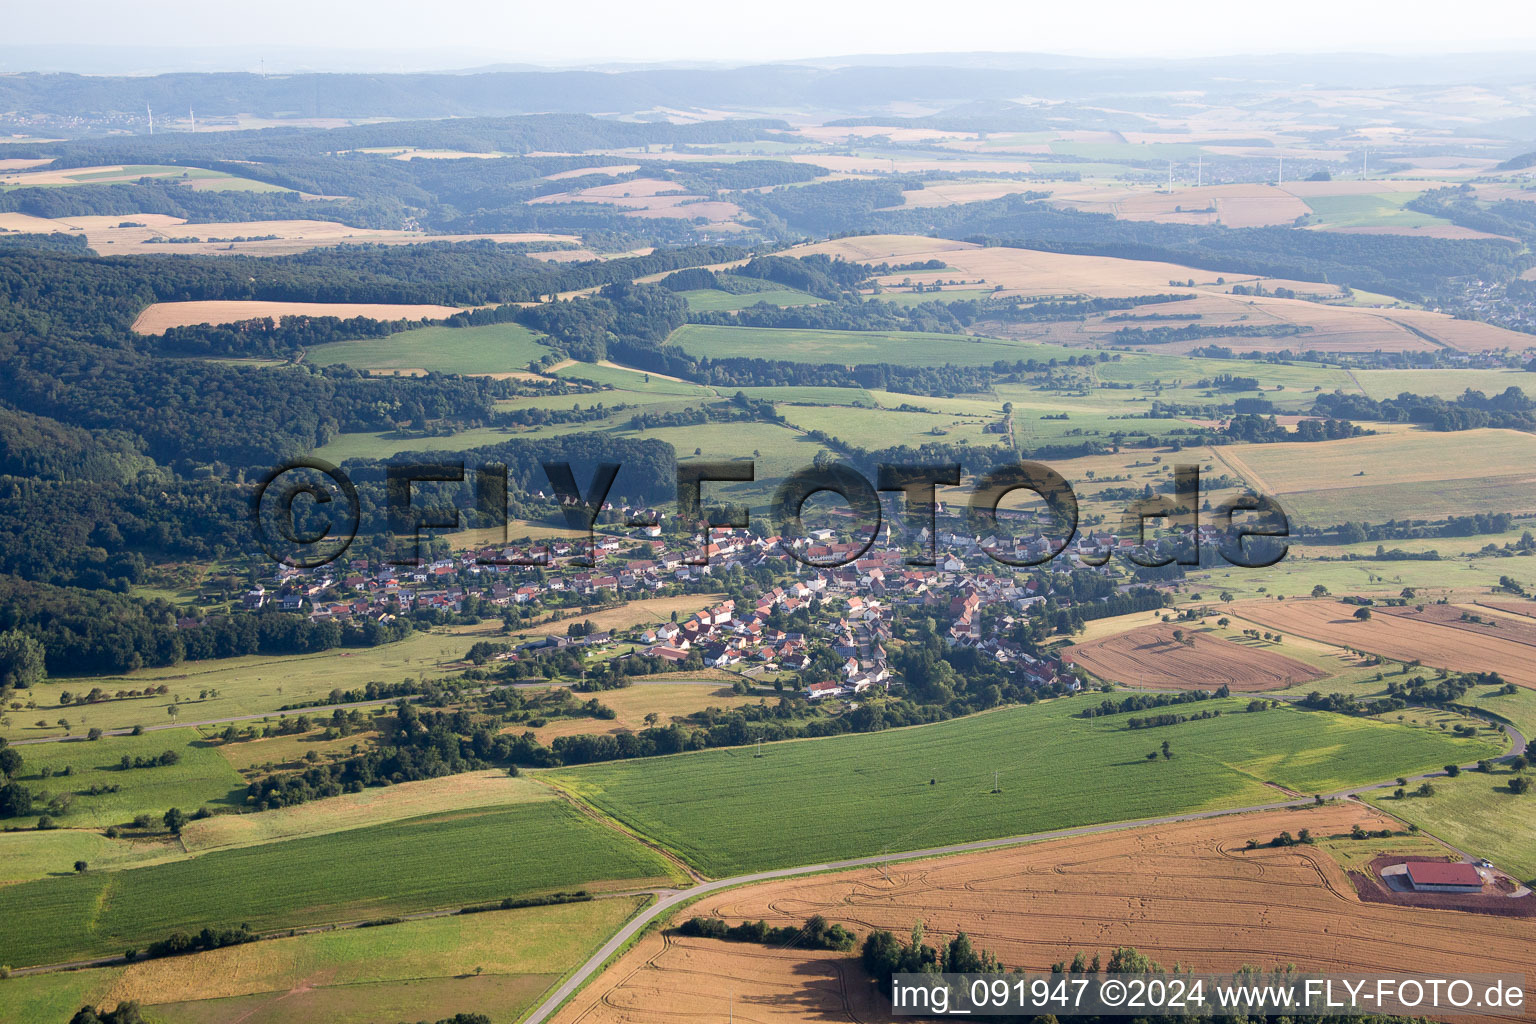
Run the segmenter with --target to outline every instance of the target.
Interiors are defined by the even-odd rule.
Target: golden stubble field
[[[677,916],[710,916],[735,922],[762,919],[773,925],[800,924],[813,913],[854,928],[861,936],[876,927],[904,936],[921,920],[930,943],[946,941],[961,929],[1010,968],[1042,970],[1079,952],[1106,955],[1117,946],[1134,946],[1158,962],[1212,971],[1291,964],[1307,970],[1371,973],[1509,972],[1531,975],[1536,967],[1536,921],[1361,902],[1341,865],[1320,847],[1244,849],[1250,838],[1264,844],[1280,832],[1309,828],[1316,837],[1346,836],[1352,826],[1398,829],[1400,824],[1371,808],[1353,803],[1153,826],[892,866],[747,886],[707,897]],[[854,956],[651,934],[642,940],[554,1018],[558,1024],[618,1024],[724,1017],[731,1013],[762,1024],[797,1021],[886,1021],[890,1009],[871,992]]]
[[[460,307],[423,304],[330,303],[242,300],[200,300],[194,301],[155,303],[145,308],[135,320],[131,330],[139,334],[158,335],[173,327],[206,324],[227,324],[263,317],[303,316],[349,318],[364,317],[380,320],[440,320],[461,311]]]

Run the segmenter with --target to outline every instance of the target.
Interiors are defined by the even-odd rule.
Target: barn
[[[1469,863],[1421,862],[1411,862],[1407,864],[1408,877],[1415,891],[1455,893],[1473,893],[1481,891],[1484,882],[1476,867]]]

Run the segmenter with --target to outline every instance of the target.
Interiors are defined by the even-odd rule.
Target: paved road
[[[181,721],[140,727],[144,733],[171,729],[222,725],[273,718],[280,715],[313,715],[327,714],[336,710],[347,710],[397,704],[401,701],[417,702],[425,696],[417,694],[354,702],[297,707],[284,711],[275,710],[259,713],[196,721]],[[721,680],[680,679],[676,680],[648,679],[631,681],[631,686],[660,685],[704,685],[720,687],[730,685]],[[541,689],[564,685],[548,681],[504,684],[464,692],[469,695],[488,693],[503,689]],[[15,746],[62,742],[87,742],[87,736],[72,735],[12,740],[10,745]],[[102,736],[131,735],[132,728],[103,730]]]
[[[749,883],[961,853],[989,850],[1038,841],[1111,832],[1146,826],[1209,819],[1255,812],[1308,806],[1313,799],[1297,799],[1280,802],[1097,824],[786,868],[703,882],[681,890],[667,888],[608,894],[613,895],[649,894],[659,899],[628,922],[524,1020],[523,1024],[541,1024],[601,969],[608,960],[638,932],[674,908],[709,893]],[[104,966],[125,962],[122,956],[115,956],[15,969],[17,975]],[[1495,722],[1512,738],[1512,750],[1495,760],[1507,760],[1526,752],[1527,740],[1520,731],[1508,724]],[[1350,798],[1368,792],[1397,786],[1396,780],[1325,794],[1325,799]],[[419,920],[454,915],[458,907],[399,916],[404,920]],[[297,929],[299,934],[359,927],[362,921]],[[1410,782],[1446,776],[1445,770],[1408,777]],[[289,934],[287,928],[272,934]]]
[[[522,1024],[541,1024],[603,967],[607,960],[643,928],[677,906],[714,891],[745,884],[843,869],[960,853],[995,849],[1029,842],[1109,832],[1145,826],[1199,820],[1253,812],[1305,806],[1314,801],[1303,799],[1240,808],[1198,812],[1079,827],[889,854],[885,854],[763,872],[706,882],[685,890],[670,892],[630,921],[549,996]],[[1510,759],[1526,751],[1526,738],[1513,726],[1495,722],[1512,738],[1512,750],[1498,760]],[[1397,786],[1395,780],[1328,794],[1327,799],[1352,797],[1367,791]],[[1412,777],[1411,781],[1446,775],[1443,770]]]

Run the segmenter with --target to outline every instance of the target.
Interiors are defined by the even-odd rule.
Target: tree
[[[1453,778],[1459,776],[1461,770],[1459,766],[1455,764],[1449,764],[1445,766],[1446,775]]]
[[[1524,755],[1518,755],[1510,760],[1510,767],[1513,772],[1518,773],[1525,771],[1529,766],[1529,759]],[[3,751],[0,751],[0,757],[3,757]]]
[[[1430,797],[1435,795],[1436,791],[1435,787],[1429,782],[1425,780],[1416,791],[1416,795],[1422,797]]]
[[[1368,607],[1359,607],[1354,613],[1354,618],[1363,622],[1371,620],[1372,612]]]
[[[29,635],[18,630],[7,630],[0,633],[0,698],[12,690],[30,687],[46,678],[45,651],[41,643]]]
[[[77,874],[84,874],[88,868],[88,863],[83,860],[78,860],[74,862],[74,869]]]
[[[13,748],[9,747],[4,739],[0,737],[0,779],[8,780],[15,777],[19,774],[23,764],[23,759],[20,753]]]
[[[177,808],[170,808],[162,818],[165,827],[174,834],[179,835],[187,820],[186,814]]]
[[[0,786],[0,818],[20,817],[31,814],[33,799],[30,790],[24,785],[13,781]]]
[[[1172,759],[1173,756],[1170,743],[1168,740],[1164,740],[1161,745],[1161,752],[1164,759]]]
[[[1329,593],[1328,589],[1323,584],[1318,584],[1313,587],[1312,592],[1312,598],[1319,598],[1327,596]]]
[[[1509,783],[1509,788],[1511,792],[1517,795],[1522,795],[1528,792],[1531,786],[1531,779],[1527,776],[1521,776],[1513,777]]]

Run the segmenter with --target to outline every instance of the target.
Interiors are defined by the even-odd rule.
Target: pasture
[[[622,889],[642,880],[670,880],[674,869],[655,852],[596,822],[564,801],[552,798],[503,806],[456,810],[329,835],[213,852],[187,860],[113,872],[38,880],[0,888],[0,913],[13,924],[0,938],[0,962],[16,966],[54,962],[145,945],[177,930],[194,932],[205,926],[227,927],[247,921],[257,931],[373,918],[575,888]]]
[[[473,327],[424,327],[382,337],[330,343],[315,346],[306,352],[306,360],[316,365],[344,363],[357,369],[395,371],[422,371],[473,375],[524,372],[531,362],[549,353],[537,333],[513,322]]]
[[[495,1024],[509,1024],[643,904],[642,897],[616,897],[610,899],[405,922],[386,927],[301,934],[187,957],[169,958],[83,972],[65,972],[15,978],[5,988],[5,999],[25,1020],[64,1021],[82,1004],[113,1006],[124,1000],[138,1000],[155,1019],[171,1024],[203,1024],[236,1018],[271,1023],[275,1020],[324,1020],[331,1024],[370,1024],[400,1015],[433,1020],[459,1012],[490,1012]]]
[[[48,800],[40,795],[72,795],[68,811],[55,817],[59,824],[69,827],[121,825],[146,812],[157,818],[173,806],[190,813],[202,806],[213,808],[243,805],[246,782],[193,728],[150,731],[142,736],[109,736],[96,741],[75,741],[17,746],[25,761],[20,779],[33,792],[36,812],[41,815]],[[120,758],[155,758],[170,749],[180,757],[176,764],[144,768],[120,768]],[[91,787],[113,788],[119,790],[90,796]],[[67,768],[72,769],[70,776],[60,774]]]
[[[1371,803],[1392,814],[1417,825],[1429,833],[1469,853],[1492,860],[1496,866],[1525,881],[1536,881],[1536,802],[1527,795],[1516,795],[1508,787],[1515,774],[1501,765],[1491,773],[1465,771],[1455,778],[1438,778],[1433,781],[1434,795],[1395,798],[1389,790],[1378,790],[1366,796]]]
[[[65,716],[77,732],[83,726],[120,730],[143,724],[153,737],[172,721],[195,723],[270,712],[274,720],[278,715],[274,708],[324,697],[334,689],[355,689],[371,681],[442,675],[453,671],[469,647],[478,640],[499,637],[499,625],[439,627],[430,632],[417,632],[402,640],[369,648],[340,648],[303,655],[251,655],[142,669],[116,676],[56,677],[30,690],[40,707],[14,716],[2,734],[13,740],[66,734],[55,720]],[[58,695],[64,690],[83,692],[98,686],[105,690],[142,689],[166,684],[169,694],[109,701],[91,705],[82,719],[78,705],[58,706]],[[168,713],[173,706],[178,713],[174,719]]]
[[[760,758],[749,748],[719,749],[655,759],[554,770],[548,778],[715,876],[803,863],[1192,810],[1273,802],[1278,795],[1268,782],[1307,794],[1439,767],[1451,760],[1469,761],[1498,751],[1494,745],[1354,718],[1286,709],[1244,714],[1245,700],[1212,701],[1192,708],[1225,711],[1217,718],[1143,731],[1127,731],[1124,715],[1084,720],[1074,714],[1098,702],[1090,697],[1059,700],[908,729],[768,745]],[[1144,758],[1166,738],[1176,755],[1170,760]],[[838,779],[838,785],[815,785],[814,796],[803,792],[810,780]],[[816,803],[814,816],[797,811],[809,799]],[[1002,792],[991,792],[996,771]]]

